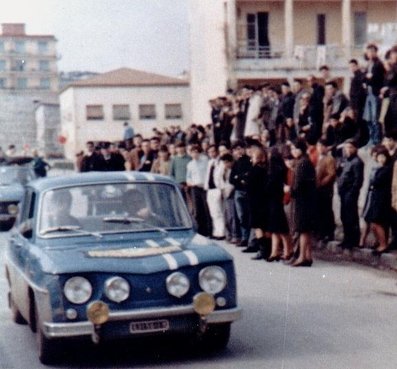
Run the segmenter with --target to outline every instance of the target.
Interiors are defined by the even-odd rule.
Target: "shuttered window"
[[[156,119],[156,109],[154,104],[142,104],[144,105],[139,105],[139,116],[141,120],[150,119]]]
[[[87,120],[103,120],[104,118],[104,116],[103,105],[87,105],[86,108],[86,112]]]
[[[165,104],[165,119],[182,119],[183,114],[182,113],[182,108],[181,104]]]
[[[130,118],[130,110],[129,105],[113,105],[113,120],[129,120]]]

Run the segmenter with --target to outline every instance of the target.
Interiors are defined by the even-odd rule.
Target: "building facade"
[[[37,136],[35,112],[40,103],[58,103],[58,83],[56,41],[53,35],[26,35],[24,24],[2,24],[2,32],[0,36],[0,123],[2,128],[0,132],[0,146],[5,147],[10,144],[15,144],[18,150],[22,150],[22,146],[29,147],[37,147]]]
[[[61,126],[61,134],[65,140],[64,147],[66,158],[73,159],[76,153],[84,149],[87,141],[109,141],[116,142],[122,140],[124,130],[123,123],[128,121],[134,129],[135,133],[139,133],[146,137],[150,137],[153,133],[153,128],[161,129],[172,125],[187,126],[190,122],[190,89],[189,84],[186,80],[158,75],[126,68],[120,69],[75,82],[66,87],[60,94]]]
[[[332,76],[341,81],[348,81],[349,77],[347,66],[349,59],[353,57],[361,58],[364,46],[368,41],[381,43],[386,39],[385,48],[397,40],[396,26],[397,20],[397,2],[392,0],[209,0],[190,0],[190,49],[191,65],[192,119],[198,123],[207,123],[209,115],[208,99],[224,94],[227,88],[234,88],[246,84],[256,84],[264,82],[277,83],[295,78],[305,77],[309,74],[318,74],[318,68],[326,63],[331,69]]]

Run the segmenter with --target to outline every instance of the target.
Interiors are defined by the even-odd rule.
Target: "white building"
[[[388,39],[388,47],[397,42],[396,28],[397,22],[397,0],[190,0],[190,65],[192,104],[192,121],[199,124],[208,122],[210,111],[208,100],[220,95],[224,95],[227,88],[233,88],[247,84],[256,85],[265,82],[276,85],[283,81],[306,77],[310,74],[318,74],[318,68],[325,63],[331,67],[331,76],[346,88],[349,81],[348,62],[350,58],[354,57],[362,61],[363,47],[367,42],[381,43],[382,39]],[[380,34],[381,38],[376,35],[376,30]]]
[[[122,141],[124,129],[123,124],[126,120],[131,123],[136,133],[140,133],[144,136],[150,137],[154,128],[164,128],[171,125],[187,126],[190,122],[190,93],[189,84],[186,80],[159,75],[126,68],[122,68],[87,79],[74,82],[63,90],[60,95],[61,127],[61,133],[65,140],[65,157],[72,160],[76,153],[85,148],[86,141]]]

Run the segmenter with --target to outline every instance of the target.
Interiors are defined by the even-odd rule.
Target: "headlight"
[[[108,298],[113,301],[119,303],[126,300],[129,297],[130,293],[130,287],[128,283],[124,278],[115,276],[117,277],[108,278],[105,283],[105,293]]]
[[[177,297],[181,297],[185,295],[189,290],[190,286],[190,284],[189,280],[186,275],[180,272],[175,272],[168,276],[166,280],[166,284],[167,290],[171,295]]]
[[[82,304],[88,301],[92,294],[92,287],[90,282],[86,278],[80,277],[73,277],[68,279],[64,286],[64,293],[67,299],[71,302],[75,304]]]
[[[7,209],[9,214],[14,216],[18,214],[18,205],[14,204],[9,204],[11,205],[8,205]]]
[[[203,290],[208,293],[213,294],[219,293],[221,291],[225,288],[227,280],[225,271],[221,267],[217,266],[210,266],[201,270],[199,274],[199,284],[202,289]]]

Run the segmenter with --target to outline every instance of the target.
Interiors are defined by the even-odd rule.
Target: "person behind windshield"
[[[123,202],[126,206],[126,211],[127,215],[131,217],[135,217],[144,219],[148,219],[153,215],[150,210],[146,203],[145,198],[143,193],[138,190],[134,189],[128,189],[123,195]]]
[[[51,197],[47,206],[47,213],[44,219],[46,224],[44,228],[61,227],[65,226],[80,227],[79,221],[73,216],[71,214],[72,196],[69,190],[63,190],[61,191],[54,191],[51,196]]]

